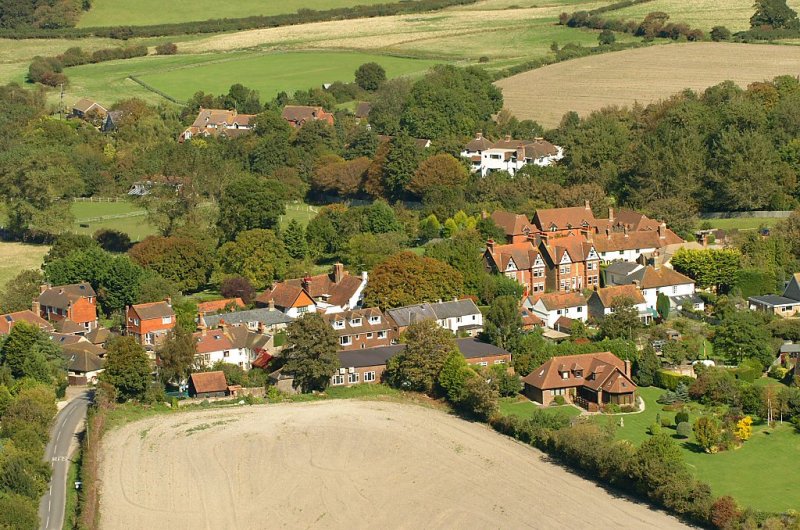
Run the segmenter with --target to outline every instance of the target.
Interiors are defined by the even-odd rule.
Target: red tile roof
[[[523,378],[523,382],[538,389],[544,390],[585,386],[594,390],[601,389],[613,393],[626,393],[636,391],[636,386],[633,382],[625,373],[625,363],[610,352],[593,353],[577,355],[554,357],[549,360]],[[583,370],[582,377],[577,377],[576,370]],[[562,377],[563,372],[567,372],[567,378]]]
[[[215,371],[213,372],[200,372],[191,374],[190,378],[196,393],[226,392],[228,387],[224,372],[220,371]]]
[[[622,286],[615,286],[605,287],[597,290],[596,294],[602,303],[604,307],[608,308],[615,304],[615,301],[621,299],[629,299],[634,305],[646,303],[644,297],[639,289],[633,285],[624,285]]]
[[[504,231],[507,236],[526,234],[534,230],[533,229],[526,215],[497,210],[491,214],[491,218],[495,223],[499,227]]]
[[[146,320],[159,319],[161,318],[175,315],[171,305],[165,301],[156,302],[131,305],[132,310],[137,314],[142,321]]]
[[[518,270],[526,270],[533,267],[540,252],[536,249],[531,241],[524,241],[526,242],[503,245],[495,245],[492,249],[487,251],[499,272],[503,272],[507,270],[509,262],[512,259]]]
[[[205,314],[212,313],[223,310],[230,305],[240,308],[244,308],[245,305],[242,299],[237,297],[238,298],[230,298],[205,302],[199,303],[198,306],[198,313]]]
[[[572,228],[578,229],[582,227],[592,227],[597,223],[590,207],[582,206],[577,207],[556,208],[548,209],[538,209],[533,219],[533,224],[540,230],[544,232],[550,231],[554,227],[558,230],[566,230]]]
[[[9,333],[14,324],[21,322],[27,322],[47,331],[52,331],[54,328],[49,322],[30,310],[21,311],[0,315],[0,335]]]
[[[549,311],[586,305],[586,301],[582,294],[577,292],[571,292],[569,293],[550,293],[542,294],[538,299],[544,304],[545,308]]]

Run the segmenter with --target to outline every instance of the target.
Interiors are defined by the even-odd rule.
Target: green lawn
[[[78,27],[114,26],[123,25],[138,26],[227,18],[239,18],[257,15],[272,15],[298,12],[299,9],[327,10],[336,8],[379,3],[386,3],[387,0],[285,0],[281,2],[260,0],[240,0],[230,1],[208,0],[174,0],[166,2],[159,0],[92,0],[92,8],[80,18]]]
[[[147,236],[156,234],[156,229],[149,223],[144,209],[128,201],[123,200],[115,202],[73,202],[71,210],[75,220],[73,231],[80,234],[92,235],[98,230],[102,228],[118,230],[126,233],[130,236],[132,241],[139,241]]]
[[[304,227],[308,225],[309,221],[315,217],[319,211],[320,207],[313,206],[300,202],[295,202],[286,204],[286,214],[282,216],[280,222],[282,227],[286,227],[292,220],[296,220]]]
[[[701,220],[698,227],[706,223],[710,224],[712,228],[728,230],[736,229],[741,230],[755,230],[761,227],[773,227],[784,218],[741,218],[719,219],[713,219]]]
[[[49,247],[45,245],[33,245],[14,242],[0,242],[0,288],[4,287],[8,281],[12,279],[23,270],[33,269],[37,269],[41,267],[43,257],[48,252]]]
[[[506,415],[516,416],[520,418],[526,418],[530,416],[535,409],[540,409],[550,413],[568,418],[572,418],[577,416],[582,412],[577,408],[569,405],[561,406],[541,407],[526,399],[519,397],[509,397],[507,398],[501,398],[499,402],[499,410],[501,414]]]
[[[686,441],[678,440],[686,461],[695,472],[698,479],[708,483],[715,495],[732,495],[740,504],[761,510],[774,511],[783,511],[800,507],[800,491],[796,486],[800,465],[797,456],[800,449],[800,436],[788,425],[772,430],[759,425],[754,427],[753,437],[736,450],[712,454],[697,452],[693,436]],[[654,387],[639,388],[639,393],[646,401],[646,409],[643,413],[611,416],[616,424],[622,419],[623,426],[617,426],[616,435],[618,439],[627,439],[637,445],[649,438],[648,427],[654,423],[658,414],[663,418],[674,418],[675,413],[663,411],[661,406],[654,401],[665,391]],[[697,406],[690,414],[690,424],[694,422],[702,413],[701,407]],[[609,421],[609,416],[596,416],[594,421]],[[770,384],[774,381],[765,379],[759,384]],[[674,433],[673,429],[664,429],[669,433]]]

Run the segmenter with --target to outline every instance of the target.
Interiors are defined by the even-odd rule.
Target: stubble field
[[[546,461],[540,452],[497,434],[481,424],[472,424],[431,409],[396,403],[348,400],[250,407],[221,412],[213,410],[157,417],[127,425],[105,436],[101,469],[101,527],[105,529],[129,528],[133,520],[139,528],[254,528],[258,527],[315,528],[685,528],[677,519],[614,495]]]
[[[548,127],[556,126],[566,112],[574,110],[582,116],[609,105],[629,106],[636,102],[646,104],[666,98],[687,88],[700,91],[726,80],[731,80],[744,87],[753,82],[767,80],[779,75],[789,74],[795,76],[800,72],[800,46],[731,44],[703,42],[655,46],[587,57],[548,66],[501,80],[496,84],[503,90],[505,106],[521,119],[533,119]]]

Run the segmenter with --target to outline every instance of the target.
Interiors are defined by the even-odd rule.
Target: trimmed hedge
[[[690,376],[686,376],[662,369],[656,373],[655,382],[655,386],[669,390],[674,391],[681,382],[685,383],[688,387],[696,380]]]

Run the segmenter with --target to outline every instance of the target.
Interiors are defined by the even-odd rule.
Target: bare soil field
[[[779,75],[789,74],[795,76],[800,72],[800,46],[709,43],[687,43],[655,46],[581,58],[544,67],[501,80],[496,83],[503,91],[506,107],[521,119],[533,119],[548,127],[555,127],[565,113],[573,110],[582,115],[609,105],[625,106],[637,102],[646,104],[666,98],[686,88],[701,90],[729,79],[744,87],[749,83],[771,79]]]
[[[101,470],[101,529],[149,528],[471,528],[685,528],[677,519],[609,493],[547,461],[542,453],[496,433],[483,425],[469,423],[435,410],[391,402],[340,400],[311,403],[245,407],[232,410],[212,410],[163,416],[128,424],[104,437]]]

